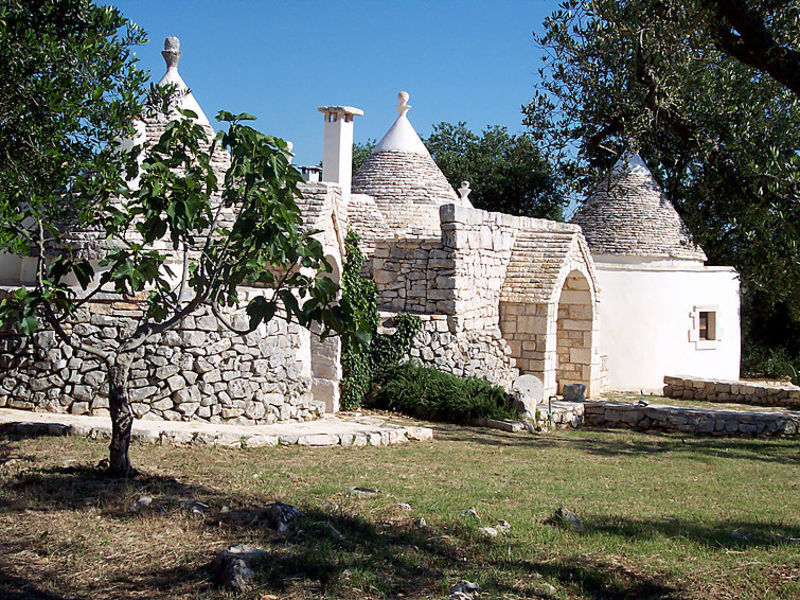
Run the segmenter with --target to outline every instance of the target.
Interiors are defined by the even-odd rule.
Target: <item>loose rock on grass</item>
[[[449,591],[450,595],[448,600],[471,600],[479,595],[480,591],[480,587],[478,584],[466,581],[462,581],[452,586]]]
[[[255,574],[253,568],[256,563],[266,557],[267,553],[260,549],[243,544],[235,544],[218,553],[209,567],[216,583],[241,593],[247,591],[251,586]]]
[[[581,519],[574,513],[563,507],[561,507],[555,511],[554,515],[547,521],[548,523],[559,526],[572,531],[580,532],[584,532],[584,526]]]

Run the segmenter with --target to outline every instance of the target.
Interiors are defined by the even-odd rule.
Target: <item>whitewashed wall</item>
[[[739,280],[736,271],[729,267],[706,267],[695,261],[681,261],[614,258],[594,255],[602,300],[599,306],[601,330],[601,353],[607,355],[609,390],[631,390],[662,393],[664,375],[689,375],[709,378],[738,379],[740,360],[740,311]],[[697,344],[689,333],[696,327],[691,315],[694,309],[702,306],[706,310],[716,310],[719,342]]]

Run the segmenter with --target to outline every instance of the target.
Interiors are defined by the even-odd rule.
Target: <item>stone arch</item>
[[[592,388],[593,349],[595,345],[595,305],[590,282],[580,270],[574,269],[569,272],[562,285],[559,297],[556,318],[556,360],[555,369],[557,389],[559,393],[563,391],[563,386],[567,384],[585,384],[588,390]]]

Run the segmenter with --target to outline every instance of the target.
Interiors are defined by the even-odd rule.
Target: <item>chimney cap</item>
[[[332,105],[330,106],[323,106],[318,108],[318,112],[325,114],[337,114],[353,116],[364,116],[364,111],[360,109],[354,107],[348,106]]]

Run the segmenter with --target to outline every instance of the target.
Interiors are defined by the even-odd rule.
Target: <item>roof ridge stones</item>
[[[672,204],[664,194],[639,155],[626,152],[615,164],[605,178],[592,192],[570,222],[580,225],[593,254],[603,254],[678,259],[704,262],[707,258],[702,249],[694,242],[690,233]]]

